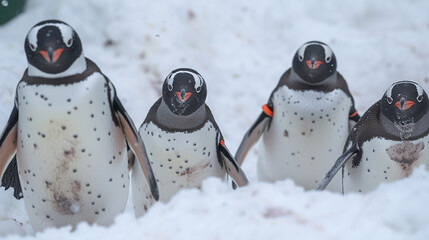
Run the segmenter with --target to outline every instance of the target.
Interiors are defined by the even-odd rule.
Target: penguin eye
[[[70,38],[67,42],[66,44],[68,48],[69,47],[71,46],[73,42],[73,38]]]
[[[298,58],[301,63],[303,60],[303,56],[299,55],[298,54]]]
[[[32,44],[30,44],[30,49],[33,51],[37,50],[36,49],[36,47]]]
[[[387,97],[387,101],[390,105],[393,101],[393,99],[391,97]]]
[[[172,91],[173,87],[171,84],[168,84],[168,90],[171,91]]]
[[[417,97],[418,102],[421,102],[423,99],[423,95],[421,95]]]
[[[327,57],[326,59],[326,63],[329,63],[331,61],[331,57]]]
[[[201,86],[200,86],[196,88],[196,92],[199,93],[201,90]]]

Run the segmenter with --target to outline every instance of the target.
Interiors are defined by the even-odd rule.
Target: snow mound
[[[75,232],[70,232],[71,226],[58,229],[49,229],[34,236],[27,236],[27,239],[58,239],[59,235],[63,240],[72,239],[217,239],[381,239],[426,239],[429,235],[429,213],[426,206],[429,201],[429,173],[423,167],[419,167],[408,179],[381,185],[376,191],[365,194],[350,194],[343,196],[337,193],[306,191],[287,180],[272,184],[266,183],[258,183],[233,191],[228,188],[225,183],[215,178],[208,179],[204,183],[202,190],[182,190],[168,204],[156,203],[146,215],[136,220],[132,212],[125,213],[117,217],[115,224],[108,228],[97,226],[90,226],[85,223],[80,224]],[[21,237],[9,235],[7,239],[21,239]]]

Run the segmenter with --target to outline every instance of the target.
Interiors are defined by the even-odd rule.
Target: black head
[[[206,84],[204,80],[200,74],[194,70],[185,68],[181,68],[173,71],[168,75],[164,82],[162,90],[162,97],[164,101],[172,112],[180,116],[186,116],[191,114],[201,107],[205,102],[207,94]]]
[[[410,81],[401,81],[393,84],[386,92],[381,100],[380,107],[381,113],[394,123],[403,124],[414,123],[420,120],[427,112],[429,108],[429,101],[427,95],[421,86],[414,82]]]
[[[299,48],[295,55],[293,59],[292,66],[293,69],[302,79],[310,84],[316,84],[321,82],[327,78],[335,73],[337,65],[335,56],[330,47],[325,44],[321,42],[316,41],[312,41],[304,44]]]
[[[54,74],[62,72],[68,69],[82,53],[82,47],[80,39],[76,32],[67,24],[61,21],[55,20],[46,20],[37,24],[30,29],[25,41],[25,50],[27,57],[28,63],[45,73]]]

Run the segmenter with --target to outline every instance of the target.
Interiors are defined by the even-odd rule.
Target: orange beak
[[[39,52],[45,60],[49,63],[55,63],[59,58],[64,50],[64,48],[59,48],[53,51],[49,51],[41,50]]]
[[[52,62],[55,63],[57,61],[64,50],[64,48],[59,48],[55,50],[53,54]]]
[[[191,92],[186,92],[182,90],[182,92],[175,92],[176,95],[179,100],[179,101],[184,102],[186,102],[192,94]]]
[[[312,69],[316,69],[322,64],[324,63],[321,61],[314,61],[308,60],[304,62],[307,64],[308,68]]]
[[[399,110],[407,110],[413,106],[414,104],[415,106],[415,102],[408,100],[406,101],[402,99],[401,100],[396,102],[395,105]]]

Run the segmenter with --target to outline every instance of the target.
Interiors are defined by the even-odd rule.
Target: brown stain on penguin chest
[[[420,155],[420,153],[424,148],[425,147],[423,142],[420,142],[416,144],[414,144],[410,142],[402,142],[404,143],[400,143],[390,146],[386,151],[391,159],[399,164],[404,172],[406,176],[409,176],[413,168],[415,162],[419,159]]]
[[[79,213],[81,208],[81,199],[80,194],[82,186],[81,182],[79,181],[80,177],[77,174],[78,169],[72,167],[74,162],[82,160],[76,149],[80,143],[76,140],[65,139],[66,145],[63,149],[63,152],[58,155],[56,160],[57,162],[52,174],[54,181],[45,181],[49,197],[49,201],[55,211],[62,215],[73,215]]]
[[[56,168],[57,170],[58,176],[57,174],[57,178],[61,178],[61,175],[58,173],[63,173],[64,174],[68,172],[70,168],[70,163],[75,160],[76,156],[76,152],[74,147],[72,146],[70,149],[64,150],[63,156],[61,156],[58,160],[58,164]]]
[[[190,168],[188,168],[180,172],[180,177],[185,177],[186,179],[186,183],[187,184],[179,186],[182,188],[185,187],[189,187],[195,180],[195,179],[199,173],[209,167],[210,164],[212,164],[211,162],[207,162],[207,163],[200,165],[202,164],[198,164]],[[196,187],[198,188],[201,187],[200,185]]]
[[[188,177],[192,177],[193,174],[197,172],[207,168],[207,167],[212,163],[208,162],[203,165],[197,165],[187,169],[183,170],[180,174],[180,176],[184,176],[186,175]]]
[[[59,186],[56,184],[54,188],[53,187],[51,193],[53,198],[50,202],[55,208],[57,212],[63,215],[72,215],[78,213],[80,210],[80,202],[79,204],[80,198],[79,193],[81,189],[81,184],[78,180],[71,182],[70,181],[69,186],[67,191],[62,190],[58,189],[65,186]]]

